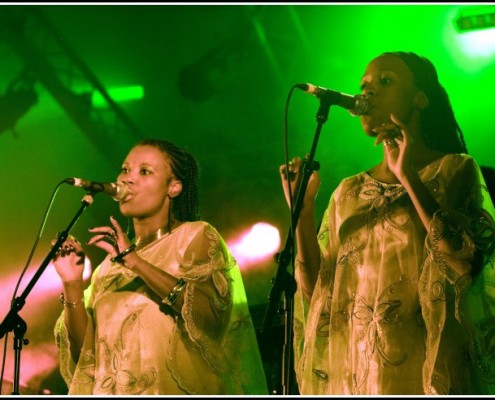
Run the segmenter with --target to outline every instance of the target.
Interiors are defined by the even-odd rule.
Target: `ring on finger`
[[[115,246],[117,241],[117,235],[115,231],[113,231],[107,235],[107,238],[111,244]]]

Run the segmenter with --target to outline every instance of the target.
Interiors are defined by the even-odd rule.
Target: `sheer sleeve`
[[[311,299],[311,307],[321,309],[330,319],[330,304],[327,300],[332,292],[333,283],[335,274],[335,262],[338,246],[336,211],[336,193],[340,190],[338,189],[332,195],[323,216],[317,235],[320,252],[320,258],[319,275]],[[325,352],[314,351],[312,346],[316,346],[317,338],[321,333],[318,326],[321,322],[318,312],[309,313],[310,303],[306,301],[299,284],[294,299],[294,360],[295,370],[300,384],[315,372],[310,368],[317,362],[313,359],[323,357]],[[295,277],[298,284],[301,264],[296,257],[295,270]]]
[[[185,294],[185,304],[183,308],[182,315],[187,327],[188,331],[194,339],[205,334],[215,339],[220,339],[224,331],[232,309],[232,295],[229,276],[229,270],[235,266],[235,262],[225,246],[221,238],[214,228],[205,224],[202,229],[197,232],[186,249],[180,267],[180,273],[187,283]],[[204,305],[195,304],[205,298],[197,296],[198,290],[207,295],[209,302],[208,307],[215,316],[215,323],[208,323],[204,321],[202,311]]]
[[[477,275],[487,263],[493,264],[494,238],[493,204],[480,170],[473,158],[467,157],[462,161],[462,167],[452,177],[439,210],[435,214],[429,230],[429,234],[427,238],[427,248],[441,268],[450,282],[455,285],[458,280],[465,275],[473,277]],[[446,240],[449,244],[448,251],[439,245],[440,240]]]
[[[95,356],[93,348],[86,345],[91,341],[94,335],[94,324],[92,306],[94,300],[93,295],[93,282],[99,269],[97,268],[91,279],[91,283],[84,291],[84,304],[88,318],[88,323],[84,343],[81,350],[80,359],[82,365],[86,365],[85,370],[81,372],[82,380],[81,384],[92,385],[94,377]],[[56,321],[54,328],[54,333],[55,341],[59,354],[59,367],[61,375],[67,385],[70,386],[76,370],[77,365],[72,358],[71,353],[69,335],[65,322],[65,310],[63,310]],[[87,376],[87,382],[84,381],[84,376]]]
[[[426,256],[421,273],[419,290],[425,322],[428,328],[427,351],[427,360],[424,371],[424,378],[426,385],[430,385],[432,375],[445,321],[448,316],[448,309],[444,301],[438,301],[448,293],[449,286],[453,288],[455,317],[465,329],[472,361],[479,378],[480,393],[487,393],[495,389],[495,285],[494,254],[495,238],[494,207],[480,170],[474,159],[466,155],[453,155],[444,167],[446,186],[445,193],[438,200],[441,207],[435,214],[426,238]]]
[[[199,350],[217,376],[230,377],[225,384],[232,387],[226,389],[226,393],[237,394],[266,394],[267,390],[263,367],[252,320],[249,311],[244,287],[239,267],[216,229],[207,223],[202,223],[200,228],[194,235],[184,254],[179,271],[183,279],[187,281],[181,315],[177,322],[179,329],[187,333],[188,338]],[[209,307],[216,318],[216,324],[207,323],[203,316],[204,304],[198,305],[197,301],[204,301],[204,293],[209,297]],[[175,371],[180,372],[180,360],[175,358],[176,366]],[[197,294],[201,290],[201,297]]]

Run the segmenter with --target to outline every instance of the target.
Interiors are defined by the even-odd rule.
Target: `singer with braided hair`
[[[169,141],[161,139],[145,139],[136,144],[127,155],[116,181],[126,186],[126,195],[119,200],[120,213],[132,221],[134,237],[129,237],[115,218],[110,217],[110,225],[89,229],[92,236],[86,244],[100,247],[108,254],[93,273],[88,287],[83,287],[84,252],[80,243],[70,236],[53,261],[64,286],[60,299],[64,308],[55,325],[55,336],[60,356],[60,370],[71,395],[256,395],[267,394],[266,380],[239,267],[217,230],[199,217],[198,196],[198,167],[195,157],[186,150]]]
[[[343,179],[332,194],[318,230],[315,223],[315,200],[321,182],[317,170],[310,177],[295,235],[296,240],[295,275],[297,286],[294,309],[294,365],[300,393],[307,395],[495,395],[495,275],[494,262],[495,240],[495,211],[480,168],[474,158],[468,154],[463,134],[457,122],[447,93],[439,81],[436,69],[430,60],[415,53],[399,51],[382,53],[367,64],[360,84],[362,96],[368,104],[367,111],[360,118],[364,133],[383,149],[381,161],[367,170]],[[295,156],[288,166],[280,166],[281,179],[287,201],[290,192],[295,193],[300,181],[301,158]]]

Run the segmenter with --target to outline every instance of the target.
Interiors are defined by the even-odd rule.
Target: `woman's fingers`
[[[89,231],[95,234],[87,243],[87,244],[96,246],[104,250],[112,256],[114,256],[121,251],[129,246],[130,241],[120,225],[112,215],[110,219],[111,226],[106,226],[91,228]]]
[[[90,228],[89,231],[95,235],[88,240],[87,244],[92,245],[102,240],[106,240],[107,241],[114,246],[116,245],[118,239],[116,229],[110,226],[103,226],[99,227]]]
[[[297,191],[301,183],[303,168],[306,168],[308,156],[303,160],[298,157],[294,157],[291,161],[286,164],[281,165],[279,168],[282,180],[282,184],[287,202],[290,205],[294,200]],[[314,162],[313,170],[309,178],[308,186],[304,198],[304,202],[309,202],[313,201],[317,194],[320,182],[319,176],[317,171],[319,168],[319,162]]]
[[[124,233],[120,225],[116,219],[112,216],[110,216],[110,221],[112,225],[114,230],[119,238],[120,237],[124,234]]]
[[[59,257],[64,257],[73,253],[85,256],[81,245],[77,239],[73,235],[69,235],[67,239],[62,243],[57,251],[54,256],[54,260]],[[58,240],[54,238],[51,242],[51,245],[54,246]]]
[[[282,179],[285,180],[289,179],[290,181],[294,181],[297,177],[300,171],[302,162],[300,158],[299,157],[295,157],[290,161],[286,164],[288,165],[284,164],[279,167],[279,171],[282,176]]]

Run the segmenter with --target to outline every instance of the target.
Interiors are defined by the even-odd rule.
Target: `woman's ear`
[[[421,91],[416,94],[414,102],[416,108],[420,109],[421,110],[426,108],[429,106],[429,102],[428,98],[424,92],[422,91]]]
[[[169,185],[168,192],[169,197],[174,198],[178,196],[181,193],[182,189],[182,182],[179,180],[174,179],[174,180],[171,181]]]

